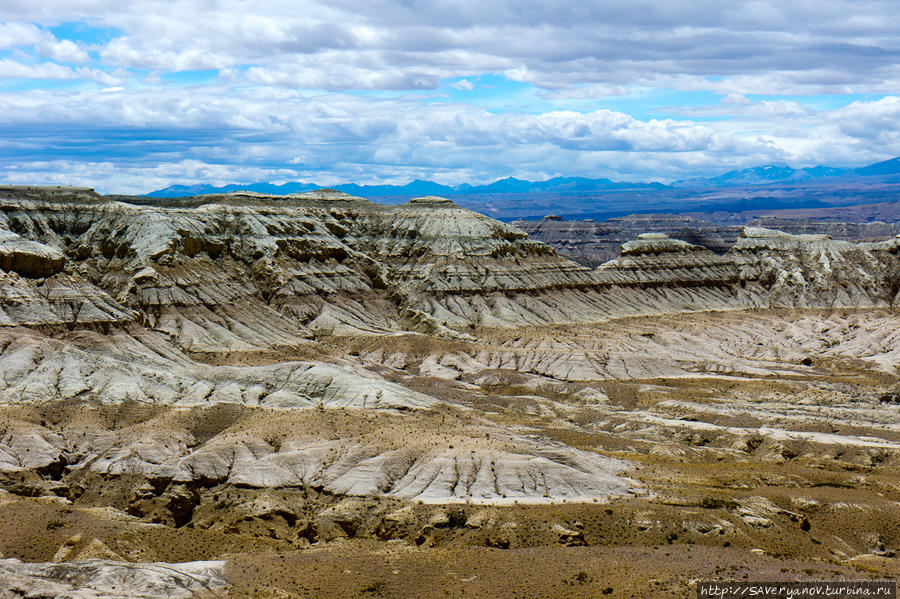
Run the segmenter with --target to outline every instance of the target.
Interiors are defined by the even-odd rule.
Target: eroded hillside
[[[898,390],[900,240],[863,244],[748,227],[724,254],[656,233],[624,243],[619,257],[594,269],[571,262],[517,229],[435,197],[391,208],[328,190],[281,198],[241,193],[148,203],[66,188],[17,188],[0,192],[0,482],[0,558],[1,579],[29,591],[69,584],[80,563],[104,564],[77,576],[100,590],[115,584],[136,596],[189,596],[202,590],[253,596],[406,594],[438,582],[414,573],[436,560],[457,565],[440,585],[466,595],[504,594],[485,581],[510,575],[509,594],[585,595],[601,593],[692,596],[693,555],[733,578],[779,572],[790,577],[895,575],[900,529]],[[641,566],[629,574],[608,565],[621,560]],[[556,565],[559,575],[514,575]],[[654,552],[671,544],[680,548],[661,557]],[[498,570],[483,571],[485,551]]]

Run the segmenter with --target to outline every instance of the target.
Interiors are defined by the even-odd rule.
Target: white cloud
[[[56,182],[61,172],[83,183],[100,172],[93,166],[80,172],[77,158],[47,168],[43,146],[67,147],[87,164],[113,164],[104,176],[106,191],[146,191],[175,182],[280,180],[401,181],[404,175],[457,182],[470,178],[483,181],[518,173],[557,175],[609,176],[615,179],[663,180],[756,164],[786,161],[799,164],[865,162],[900,155],[900,97],[856,103],[841,109],[817,112],[786,102],[760,102],[722,107],[740,111],[733,119],[702,122],[681,119],[639,120],[621,112],[602,110],[592,112],[552,111],[535,114],[491,112],[463,104],[423,104],[413,97],[383,99],[331,93],[308,97],[296,92],[262,93],[252,88],[240,90],[216,85],[192,89],[189,95],[178,89],[85,90],[60,97],[59,92],[0,93],[0,128],[14,133],[19,145],[0,154],[8,167],[1,179],[31,171],[49,173]]]
[[[12,22],[4,23],[0,22],[0,49],[7,49],[14,48],[18,46],[28,45],[35,46],[43,43],[46,38],[46,34],[41,29],[34,25],[29,23],[20,23]]]
[[[752,101],[743,94],[739,93],[728,93],[722,100],[722,104],[739,105],[745,105],[752,104]]]
[[[0,49],[12,49],[33,48],[40,56],[60,62],[80,63],[88,61],[89,57],[85,49],[71,40],[59,40],[50,33],[30,23],[0,23]]]
[[[59,62],[82,63],[89,60],[89,56],[85,50],[70,40],[63,40],[59,41],[55,41],[38,46],[38,53]]]
[[[26,64],[10,59],[0,59],[0,77],[7,78],[15,78],[49,80],[73,80],[80,79],[92,81],[104,85],[114,85],[122,83],[122,79],[99,70],[82,67],[73,68],[56,63],[48,62],[33,64]]]
[[[570,99],[594,99],[630,95],[633,91],[625,86],[599,83],[594,83],[582,86],[574,86],[548,92],[543,96],[551,100]]]
[[[419,89],[433,89],[440,83],[440,75],[434,72],[406,70],[370,69],[342,63],[335,60],[328,61],[333,67],[326,70],[317,65],[315,60],[298,59],[295,64],[270,67],[250,67],[246,73],[246,78],[249,82],[260,85],[277,86],[304,89],[343,90],[348,89],[410,90]]]
[[[33,90],[0,93],[0,149],[16,147],[1,156],[12,173],[36,169],[50,178],[104,176],[110,185],[147,189],[161,182],[207,177],[320,178],[322,169],[340,180],[390,179],[415,176],[446,181],[534,173],[653,179],[672,178],[773,161],[855,164],[900,154],[898,99],[894,96],[827,111],[793,96],[837,94],[894,94],[900,87],[900,43],[894,2],[871,0],[722,2],[718,0],[547,3],[536,0],[394,0],[270,1],[249,6],[241,0],[183,2],[88,0],[11,0],[0,4],[0,77],[34,80]],[[700,106],[650,106],[647,99],[660,90],[711,93],[723,98]],[[63,22],[104,29],[101,43],[69,26],[69,40],[52,27]],[[198,85],[190,75],[173,78],[173,72],[218,70],[213,84]],[[42,92],[42,80],[74,82]],[[472,94],[441,95],[444,83]],[[484,83],[501,75],[522,85]],[[471,99],[472,104],[451,103],[450,97]]]
[[[44,79],[73,79],[77,77],[76,73],[70,68],[65,66],[54,63],[42,63],[34,65],[28,65],[9,59],[0,59],[0,77],[9,78]]]
[[[882,91],[900,82],[896,68],[900,55],[894,2],[841,0],[830,2],[760,0],[726,5],[710,0],[567,3],[497,1],[411,2],[392,0],[295,3],[283,0],[248,5],[240,0],[159,4],[154,0],[136,0],[127,3],[96,0],[45,0],[37,7],[24,2],[9,2],[0,7],[0,19],[8,20],[6,37],[18,44],[41,44],[46,32],[24,21],[45,24],[74,20],[116,28],[124,32],[100,49],[103,60],[113,66],[167,71],[258,67],[256,74],[283,84],[312,85],[330,81],[331,88],[421,86],[421,72],[430,80],[508,71],[510,76],[552,90],[583,83],[631,87],[659,77],[684,75],[697,78],[695,83],[727,93],[829,93]],[[49,50],[47,56],[59,61],[84,61],[83,48],[67,46]],[[329,77],[331,70],[341,68],[372,71],[372,76]],[[299,61],[304,63],[300,74],[290,67]]]
[[[840,132],[846,136],[867,144],[875,143],[891,148],[897,148],[900,143],[900,97],[892,96],[873,102],[855,102],[844,108],[834,111],[833,116],[834,122]]]

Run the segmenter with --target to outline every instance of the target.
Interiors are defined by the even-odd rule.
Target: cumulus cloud
[[[900,140],[900,97],[890,96],[874,102],[855,102],[844,108],[834,111],[833,117],[839,131],[844,135],[865,144],[877,143],[888,147],[895,148]]]
[[[79,63],[86,62],[89,58],[87,52],[81,47],[70,40],[61,40],[38,46],[38,50],[41,55],[52,59],[61,62]]]
[[[123,82],[121,79],[100,70],[81,67],[74,69],[57,63],[47,62],[32,64],[26,64],[10,59],[0,59],[0,77],[51,80],[87,79],[105,85],[112,85]]]
[[[32,48],[39,56],[60,62],[77,63],[86,62],[89,58],[87,51],[81,46],[68,39],[59,40],[52,34],[30,23],[0,23],[0,49],[13,49]]]
[[[900,154],[900,109],[894,93],[900,88],[900,46],[894,1],[858,0],[728,3],[717,0],[547,3],[536,0],[392,0],[270,1],[249,7],[241,0],[165,3],[154,0],[44,0],[40,3],[12,0],[0,4],[0,78],[32,82],[0,89],[0,179],[47,177],[47,181],[94,176],[133,192],[176,181],[286,179],[377,181],[421,177],[451,182],[489,180],[503,176],[578,175],[633,179],[670,179],[767,162],[859,164]],[[647,105],[654,92],[676,99],[693,94],[712,96],[707,102]],[[848,96],[843,107],[826,109],[808,99],[822,95]],[[206,80],[192,79],[191,72],[207,72]],[[79,36],[79,28],[105,34]]]
[[[3,3],[0,14],[21,41],[40,34],[28,22],[47,23],[47,14],[55,19],[98,22],[123,32],[101,49],[103,59],[118,66],[158,70],[216,69],[247,65],[284,73],[282,77],[301,85],[317,85],[336,65],[387,73],[381,76],[336,78],[337,86],[368,88],[382,80],[387,89],[394,89],[398,80],[417,82],[415,74],[438,69],[437,78],[461,77],[505,70],[539,86],[551,89],[586,83],[635,85],[655,76],[686,74],[705,78],[711,74],[733,83],[731,93],[792,93],[794,88],[862,91],[897,81],[896,66],[900,52],[896,31],[895,5],[891,2],[842,0],[831,2],[761,0],[749,3],[637,1],[629,2],[554,3],[506,0],[489,3],[459,0],[451,2],[385,0],[296,3],[280,0],[256,4],[251,11],[239,0],[166,4],[145,0],[125,3],[95,0],[46,0],[38,6],[21,2]],[[322,60],[304,65],[304,71],[321,71],[300,79],[288,66],[305,56],[320,56]],[[778,74],[774,81],[762,74],[769,72]]]
[[[240,92],[214,85],[190,90],[158,89],[151,92],[139,89],[83,90],[60,101],[57,91],[0,92],[0,126],[16,144],[0,145],[0,159],[7,164],[5,178],[20,181],[23,171],[55,173],[49,182],[65,172],[82,180],[98,172],[93,167],[78,171],[73,155],[92,165],[114,163],[103,179],[108,191],[149,191],[159,181],[175,182],[281,180],[402,181],[404,175],[458,182],[470,176],[483,181],[510,174],[533,173],[580,175],[649,180],[663,180],[762,162],[802,161],[844,162],[851,147],[863,161],[887,153],[900,154],[900,99],[892,97],[874,102],[858,102],[837,110],[799,112],[788,104],[771,107],[764,102],[737,106],[746,113],[729,120],[698,122],[685,119],[640,120],[622,112],[601,110],[591,112],[557,111],[535,114],[494,112],[461,103],[423,103],[412,97],[378,99],[335,93],[307,96],[294,92],[261,93],[252,88]],[[46,158],[55,152],[63,162],[49,166]],[[758,131],[761,119],[768,123],[768,134]]]
[[[36,46],[43,43],[46,38],[46,34],[38,27],[29,23],[20,23],[12,22],[10,23],[0,23],[0,49],[10,49],[18,46],[31,45]]]

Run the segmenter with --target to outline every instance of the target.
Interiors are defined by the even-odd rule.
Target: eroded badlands
[[[0,477],[0,577],[19,592],[82,596],[162,596],[203,592],[248,596],[407,594],[437,586],[467,595],[595,595],[611,587],[615,596],[693,596],[691,558],[703,554],[705,576],[896,577],[900,526],[900,383],[898,379],[900,238],[860,244],[747,226],[725,254],[655,233],[624,243],[619,257],[594,269],[571,262],[515,228],[432,197],[389,208],[329,190],[285,197],[233,194],[164,201],[104,196],[74,188],[5,188],[0,191]],[[420,570],[436,560],[457,565],[440,583]],[[519,573],[541,571],[536,562],[557,568],[542,578]],[[638,570],[607,567],[624,559]],[[69,589],[76,577],[91,593]]]

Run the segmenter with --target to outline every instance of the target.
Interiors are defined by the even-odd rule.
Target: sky
[[[396,183],[422,178],[447,184],[486,183],[508,176],[537,180],[558,176],[608,177],[615,180],[664,182],[765,164],[859,166],[900,155],[900,14],[895,0],[637,0],[548,2],[544,0],[331,0],[327,2],[218,0],[172,1],[138,0],[0,0],[0,183],[88,185],[104,193],[143,193],[172,184],[273,182]]]

